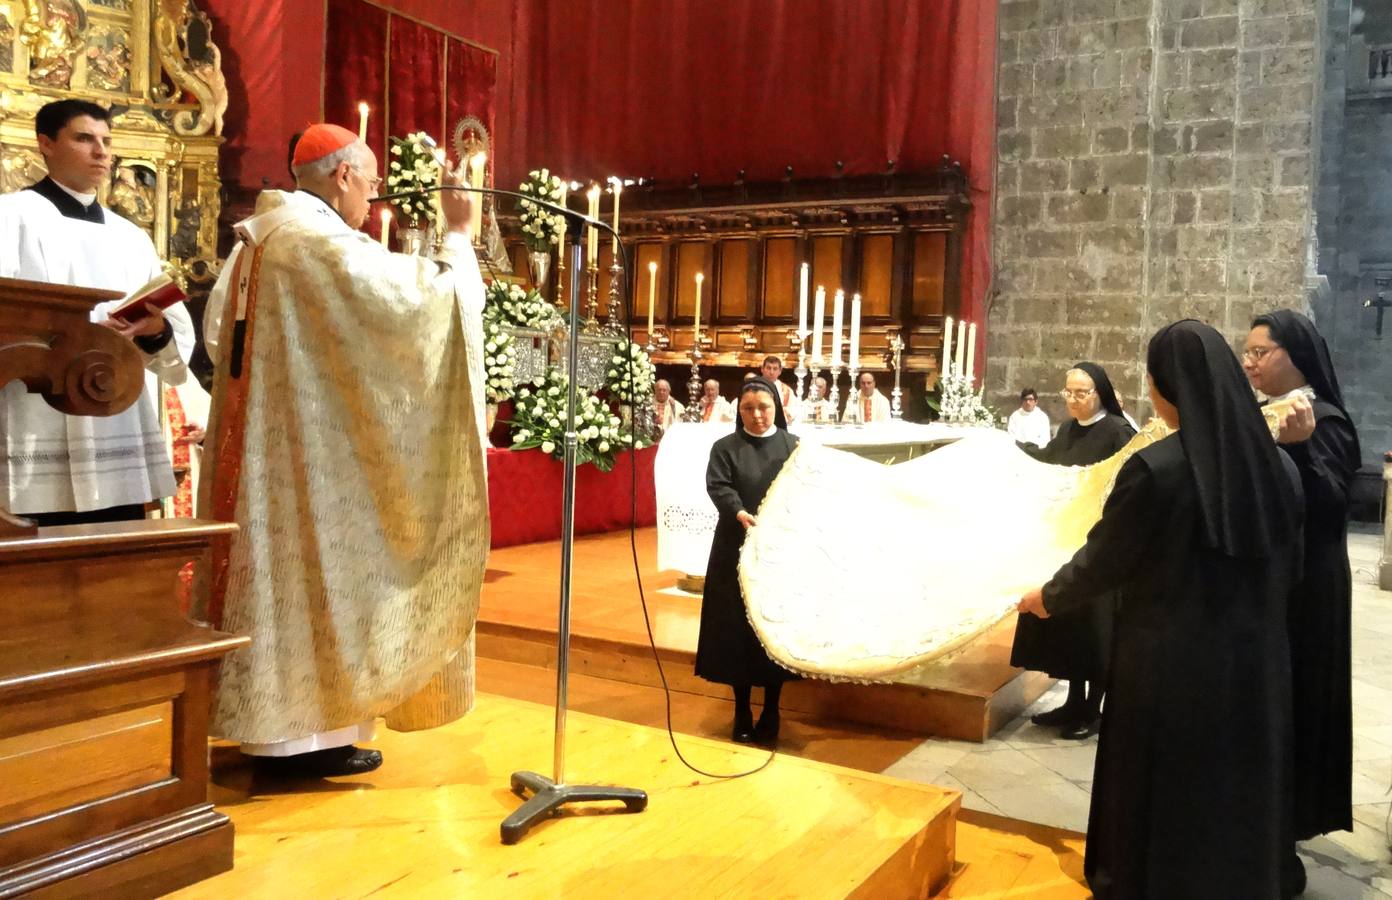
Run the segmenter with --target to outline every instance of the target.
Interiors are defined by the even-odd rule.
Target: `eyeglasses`
[[[1059,396],[1064,400],[1082,401],[1095,394],[1095,389],[1079,390],[1071,391],[1066,389],[1059,392]]]
[[[1266,355],[1280,348],[1278,344],[1272,346],[1257,346],[1244,349],[1241,354],[1241,357],[1244,362],[1260,362]]]
[[[350,164],[349,168],[365,180],[371,190],[376,191],[380,187],[383,182],[382,178],[368,175],[358,166]]]

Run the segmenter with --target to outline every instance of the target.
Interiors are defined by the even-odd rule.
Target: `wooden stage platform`
[[[550,774],[553,712],[546,706],[481,693],[475,712],[444,728],[410,734],[378,730],[384,768],[363,778],[294,782],[262,780],[232,747],[214,747],[212,799],[236,827],[235,869],[177,893],[174,897],[608,897],[621,896],[856,897],[925,897],[943,887],[953,870],[959,793],[779,754],[756,776],[724,781],[697,776],[675,759],[665,731],[571,712],[567,770],[572,780],[616,783],[646,789],[651,801],[643,814],[603,813],[591,805],[542,824],[514,847],[500,844],[498,825],[521,802],[507,790],[511,772],[523,768]],[[695,765],[720,773],[754,768],[768,757],[764,750],[684,736],[681,746]]]
[[[788,684],[783,693],[782,708],[818,719],[854,722],[918,734],[982,742],[1036,699],[1053,683],[1047,676],[1010,667],[1009,656],[1015,621],[1011,616],[955,654],[896,683],[879,685],[837,684],[811,679]],[[635,684],[660,685],[643,622],[627,532],[583,537],[576,540],[572,608],[571,671]],[[497,549],[490,554],[478,627],[478,653],[482,657],[542,666],[555,664],[560,545],[554,542]],[[654,636],[669,683],[674,690],[728,699],[728,689],[696,678],[693,668],[699,622],[700,598],[673,594],[678,574],[655,572],[656,529],[639,529],[637,547]]]

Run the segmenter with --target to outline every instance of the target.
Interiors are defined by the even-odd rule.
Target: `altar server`
[[[748,621],[738,571],[740,551],[747,530],[758,525],[755,513],[772,483],[799,441],[787,431],[787,422],[775,385],[765,379],[757,378],[744,384],[739,399],[735,432],[712,445],[706,477],[707,491],[719,514],[705,577],[695,669],[697,675],[709,681],[732,685],[736,712],[731,737],[737,742],[774,744],[779,734],[779,700],[782,683],[798,676],[771,661]],[[763,707],[757,724],[752,717],[751,698],[753,685],[763,686]]]
[[[1082,548],[1042,587],[1021,598],[1022,618],[1063,614],[1120,590],[1110,688],[1095,767],[1084,870],[1096,898],[1264,899],[1290,896],[1282,875],[1282,856],[1290,850],[1290,670],[1286,631],[1286,601],[1299,559],[1301,502],[1298,473],[1273,442],[1230,346],[1214,328],[1188,319],[1163,328],[1150,342],[1147,360],[1154,408],[1177,432],[1138,452],[1122,466],[1101,517]]]
[[[447,235],[439,259],[391,253],[359,230],[380,182],[375,154],[351,131],[322,123],[308,128],[294,149],[297,192],[263,191],[253,216],[237,225],[240,240],[209,300],[208,322],[217,330],[209,352],[217,366],[210,437],[211,493],[201,509],[240,526],[229,556],[223,554],[201,599],[205,614],[220,625],[253,641],[224,660],[210,728],[215,735],[235,741],[267,771],[312,775],[358,774],[380,766],[380,753],[353,746],[371,738],[378,715],[398,730],[430,727],[456,718],[472,706],[472,636],[489,537],[484,461],[483,287],[468,236],[469,202],[461,192],[440,195]]]
[[[1109,595],[1069,613],[1045,621],[1022,616],[1017,625],[1010,664],[1043,672],[1069,681],[1068,697],[1063,705],[1032,717],[1035,724],[1058,727],[1063,737],[1080,740],[1097,733],[1111,650],[1114,597]],[[1066,373],[1062,395],[1071,417],[1044,448],[1022,443],[1021,448],[1043,462],[1060,465],[1088,465],[1103,461],[1125,445],[1135,432],[1124,418],[1109,376],[1099,364],[1081,361]]]
[[[707,379],[703,385],[703,393],[699,401],[700,420],[704,422],[728,422],[735,421],[735,411],[730,402],[720,395],[720,386],[718,381],[714,379]]]
[[[858,391],[848,399],[842,418],[842,422],[862,424],[889,422],[891,418],[891,408],[888,399],[876,389],[876,383],[873,373],[867,371],[859,374],[858,381]]]
[[[1352,829],[1351,577],[1347,543],[1350,488],[1362,457],[1358,437],[1345,403],[1325,340],[1306,316],[1283,309],[1256,317],[1245,343],[1242,365],[1253,387],[1277,401],[1295,394],[1311,394],[1315,424],[1311,434],[1285,432],[1282,445],[1299,469],[1306,500],[1304,527],[1303,576],[1292,595],[1288,619],[1294,696],[1295,838],[1303,840],[1325,832]],[[1297,856],[1287,862],[1303,871]]]
[[[132,339],[146,360],[146,388],[134,405],[109,418],[60,414],[16,380],[0,389],[0,486],[8,509],[47,525],[145,518],[145,504],[174,494],[175,481],[158,412],[159,383],[176,384],[184,379],[194,343],[193,325],[182,303],[128,325],[106,318],[118,300],[97,305],[91,317]],[[35,115],[37,138],[49,175],[24,190],[0,197],[0,276],[130,293],[160,274],[163,265],[150,238],[141,228],[96,202],[98,189],[110,178],[112,161],[109,111],[96,104],[72,98],[47,104]]]
[[[654,421],[660,435],[670,428],[672,424],[680,421],[685,410],[684,406],[672,396],[670,383],[665,379],[657,379],[654,384],[653,404],[654,414]]]
[[[1020,443],[1031,444],[1041,448],[1047,445],[1051,438],[1051,423],[1047,414],[1038,404],[1037,394],[1034,388],[1026,387],[1021,391],[1019,408],[1010,414],[1007,426],[1008,433]]]

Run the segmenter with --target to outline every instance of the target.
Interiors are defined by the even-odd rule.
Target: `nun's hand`
[[[1017,604],[1017,610],[1022,613],[1028,613],[1045,620],[1050,616],[1043,603],[1042,589],[1037,588],[1023,595]]]
[[[741,509],[737,514],[736,518],[744,527],[746,530],[758,524],[755,516]]]
[[[1316,424],[1313,408],[1307,397],[1298,394],[1292,401],[1290,410],[1285,413],[1280,422],[1277,443],[1288,444],[1300,443],[1310,439],[1314,432]]]

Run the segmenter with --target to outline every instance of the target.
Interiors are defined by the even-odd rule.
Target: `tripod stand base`
[[[503,821],[500,828],[502,843],[508,845],[516,843],[536,824],[559,813],[561,807],[569,803],[618,800],[624,803],[624,812],[634,813],[643,811],[647,804],[647,794],[643,790],[609,786],[556,784],[550,779],[533,772],[521,771],[511,775],[511,790],[521,798],[529,791],[534,795]]]

